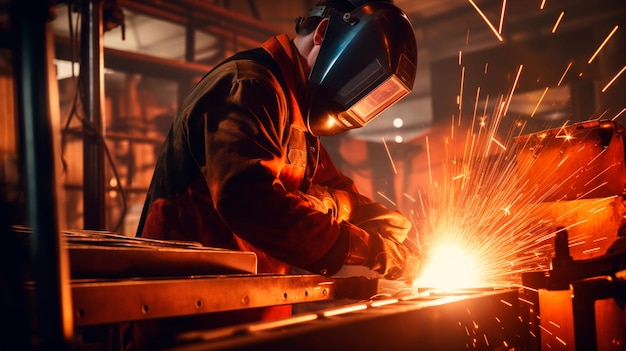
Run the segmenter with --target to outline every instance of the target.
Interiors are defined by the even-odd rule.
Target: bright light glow
[[[557,225],[569,230],[584,225],[583,221],[574,222],[575,218],[556,217],[552,202],[561,187],[567,185],[582,167],[589,172],[590,178],[573,200],[588,199],[590,194],[606,186],[607,182],[598,182],[598,178],[607,179],[612,168],[603,166],[603,151],[590,151],[585,136],[590,135],[586,127],[581,130],[580,125],[568,125],[523,135],[521,131],[527,123],[514,123],[508,132],[497,133],[505,109],[501,108],[511,97],[501,96],[494,105],[493,115],[474,116],[471,130],[465,133],[457,131],[457,135],[466,135],[465,140],[455,145],[452,136],[434,140],[425,137],[425,148],[428,164],[428,179],[421,179],[416,193],[408,195],[415,200],[415,208],[410,212],[419,232],[424,261],[420,267],[421,274],[414,283],[415,288],[453,289],[492,286],[520,285],[521,273],[548,269],[549,259],[553,252],[553,242]],[[578,234],[569,238],[570,246],[580,241],[585,247],[576,249],[583,254],[596,254],[598,245],[589,242],[587,234]],[[607,216],[608,210],[600,210],[592,215]],[[519,136],[499,139],[498,135]],[[591,127],[595,122],[589,121],[582,124]],[[605,207],[581,202],[599,209]],[[541,168],[541,177],[534,172]],[[433,149],[436,156],[430,157]]]
[[[402,127],[403,123],[403,119],[401,118],[395,118],[393,121],[393,123],[394,127],[398,128]]]
[[[468,251],[459,246],[451,244],[443,244],[435,249],[433,255],[427,264],[420,278],[414,282],[414,286],[419,287],[423,287],[436,288],[444,290],[452,290],[461,288],[474,287],[484,285],[481,275],[482,269],[478,265],[478,260],[471,256]]]
[[[403,140],[402,136],[398,135],[394,138],[396,143],[402,143],[403,141]]]
[[[336,126],[337,125],[343,125],[339,123],[338,122],[334,117],[333,115],[328,115],[326,119],[326,128],[330,130]]]

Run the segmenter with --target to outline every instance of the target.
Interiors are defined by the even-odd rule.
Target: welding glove
[[[312,184],[309,188],[306,193],[300,192],[300,197],[307,201],[311,207],[321,212],[329,214],[339,222],[342,222],[350,219],[355,201],[354,196],[348,192],[316,184]]]
[[[354,229],[350,231],[349,250],[345,264],[352,265],[363,265],[382,275],[387,279],[393,280],[402,278],[405,273],[406,264],[410,261],[412,254],[409,248],[403,244],[399,243],[392,239],[386,238],[376,233],[370,233],[355,226]]]
[[[384,238],[380,235],[370,234],[370,254],[366,263],[369,268],[383,275],[385,279],[395,280],[401,278],[405,272],[408,258],[411,256],[410,251],[406,246],[391,239]]]
[[[370,233],[375,233],[379,234],[384,238],[393,240],[397,243],[403,243],[407,237],[412,225],[409,220],[397,211],[389,209],[378,203],[371,203],[358,206],[355,210],[352,218],[350,222]]]

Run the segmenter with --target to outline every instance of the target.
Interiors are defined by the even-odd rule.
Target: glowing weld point
[[[510,207],[505,207],[507,208],[502,208],[502,209],[506,215],[510,216],[511,214]]]
[[[434,250],[430,260],[425,267],[423,272],[419,279],[414,282],[414,286],[424,286],[438,288],[444,290],[452,290],[460,288],[475,287],[483,284],[480,274],[481,270],[476,265],[477,260],[459,247],[452,244],[443,244]]]

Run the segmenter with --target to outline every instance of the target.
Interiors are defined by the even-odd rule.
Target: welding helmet
[[[417,45],[413,28],[406,15],[397,7],[390,2],[349,0],[355,7],[355,11],[343,13],[331,8],[320,6],[312,9],[308,16],[328,17],[329,19],[319,53],[310,73],[305,94],[305,105],[304,114],[308,129],[315,136],[335,135],[365,125],[412,90],[415,78],[417,61]]]

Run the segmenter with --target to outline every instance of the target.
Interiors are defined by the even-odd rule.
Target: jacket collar
[[[273,58],[277,63],[279,67],[285,83],[287,86],[288,100],[291,106],[291,121],[294,126],[305,130],[306,126],[304,122],[300,108],[306,85],[306,79],[304,67],[305,63],[303,58],[299,54],[291,39],[285,34],[281,34],[267,40],[262,46]]]

